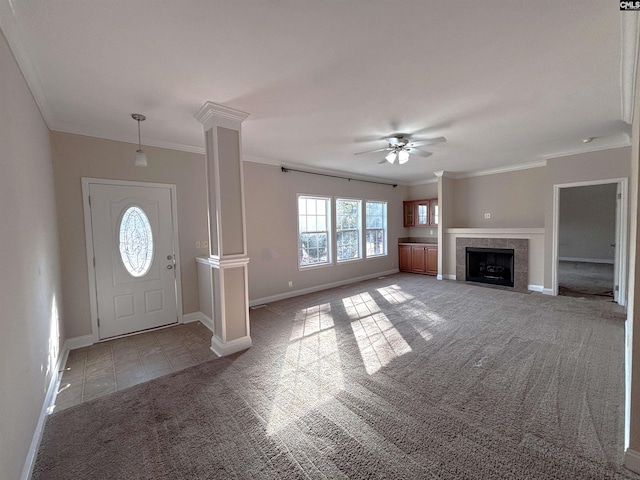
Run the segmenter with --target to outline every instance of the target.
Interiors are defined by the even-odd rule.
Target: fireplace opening
[[[470,281],[489,284],[514,287],[514,249],[466,247],[466,281]]]

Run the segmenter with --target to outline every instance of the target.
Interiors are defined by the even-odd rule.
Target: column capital
[[[248,113],[233,109],[213,102],[207,101],[194,117],[204,125],[206,125],[212,118],[216,117],[234,121],[240,123],[244,121],[249,115]]]

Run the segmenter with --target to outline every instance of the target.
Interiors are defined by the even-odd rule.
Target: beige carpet
[[[623,347],[624,315],[617,305],[580,299],[516,293],[408,274],[401,274],[279,302],[251,312],[253,347],[246,352],[208,362],[57,413],[48,419],[33,479],[226,479],[230,478],[479,479],[608,479],[636,478],[621,468],[623,424]]]

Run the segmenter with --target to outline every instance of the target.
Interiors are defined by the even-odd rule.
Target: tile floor
[[[70,352],[64,369],[57,397],[55,411],[59,411],[72,406],[152,379],[218,357],[210,350],[211,332],[198,321],[99,343],[92,346],[74,350]]]

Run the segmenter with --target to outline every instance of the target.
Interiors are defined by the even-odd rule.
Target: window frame
[[[304,270],[316,268],[320,268],[333,265],[333,258],[332,251],[333,243],[332,234],[333,230],[332,209],[333,199],[331,196],[314,194],[305,194],[297,193],[296,198],[297,237],[297,262],[299,270]],[[323,200],[325,203],[325,230],[301,231],[300,198],[318,200]],[[326,234],[326,243],[327,258],[325,262],[321,262],[305,264],[301,263],[302,257],[302,236],[304,233],[309,234],[315,234],[322,233]],[[306,209],[304,215],[307,216]]]
[[[388,201],[372,199],[365,199],[363,203],[364,205],[364,214],[363,218],[364,224],[364,233],[363,237],[365,258],[378,258],[388,256]],[[368,228],[367,225],[368,216],[367,205],[371,203],[375,203],[383,205],[383,211],[382,216],[383,224],[382,228]],[[378,231],[382,230],[383,234],[383,253],[368,254],[368,245],[367,236],[368,232],[373,230]]]
[[[363,204],[364,200],[361,198],[335,197],[334,202],[334,215],[335,221],[334,225],[335,247],[335,251],[336,264],[339,264],[363,260],[364,256],[363,239],[363,234],[362,230],[364,217],[363,212]],[[340,246],[338,242],[338,234],[347,231],[354,231],[354,229],[338,229],[338,201],[349,202],[357,202],[357,214],[358,216],[356,226],[358,255],[359,256],[355,257],[341,259],[339,254]]]

